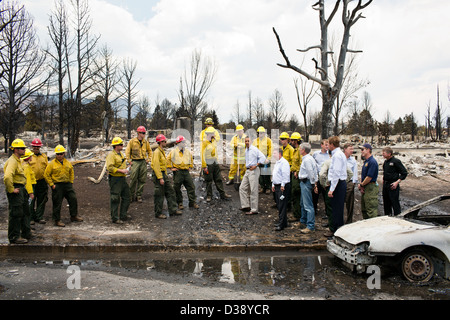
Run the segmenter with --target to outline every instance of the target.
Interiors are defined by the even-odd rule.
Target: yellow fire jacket
[[[62,163],[55,159],[50,162],[47,167],[45,171],[44,176],[49,186],[52,187],[56,183],[74,183],[74,170],[72,164],[68,160],[64,158]]]
[[[167,167],[170,168],[174,168],[182,170],[187,170],[191,168],[193,168],[193,158],[192,154],[189,150],[185,148],[183,152],[177,147],[175,147],[169,154],[167,158]]]
[[[166,172],[167,168],[167,160],[166,155],[163,149],[159,146],[158,147],[153,153],[151,164],[152,169],[158,180],[162,179],[163,177],[162,171]]]
[[[22,165],[21,160],[14,155],[12,155],[6,162],[4,165],[4,182],[6,189],[7,193],[14,193],[14,184],[20,184],[25,185],[27,181],[23,166]]]
[[[214,140],[211,141],[205,140],[203,141],[202,142],[201,154],[202,164],[202,168],[206,168],[207,164],[211,164],[215,162],[217,162],[217,142]]]
[[[45,170],[48,164],[48,159],[46,155],[42,153],[38,155],[33,154],[29,163],[35,175],[36,180],[40,180],[45,178],[44,177]]]
[[[125,154],[126,154],[126,158],[128,161],[135,160],[146,160],[147,162],[151,160],[152,158],[152,152],[151,147],[148,141],[149,140],[143,139],[141,142],[138,138],[134,138],[129,141],[129,142],[127,146]]]
[[[122,152],[117,153],[117,152],[113,150],[107,155],[106,162],[107,169],[110,175],[116,177],[124,177],[127,175],[116,171],[119,169],[126,169],[127,167],[126,159]]]
[[[34,193],[33,189],[33,185],[36,184],[36,180],[34,172],[32,169],[32,168],[29,163],[23,161],[23,166],[25,174],[27,181],[25,187],[29,195]]]
[[[294,148],[294,151],[292,159],[291,172],[299,172],[302,161],[302,157],[300,154],[299,148]]]
[[[253,145],[257,147],[264,155],[267,159],[268,158],[272,157],[272,141],[270,138],[266,137],[262,138],[256,138],[258,139],[254,140]]]
[[[244,133],[241,138],[237,135],[235,135],[232,139],[230,143],[230,145],[233,149],[234,153],[234,159],[233,163],[236,164],[245,164],[245,140],[246,136]]]
[[[283,151],[283,156],[288,162],[291,167],[292,165],[293,156],[294,152],[294,148],[290,145],[289,144],[285,147],[282,147]]]

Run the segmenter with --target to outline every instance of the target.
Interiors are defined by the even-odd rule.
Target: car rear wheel
[[[433,276],[434,272],[434,265],[432,260],[430,256],[424,252],[420,250],[415,250],[407,253],[403,258],[401,268],[402,268],[402,272],[405,278],[412,282],[426,282],[430,280]]]

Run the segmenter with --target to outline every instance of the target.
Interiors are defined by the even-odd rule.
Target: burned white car
[[[415,206],[395,217],[389,216],[382,216],[346,225],[336,231],[333,238],[327,242],[327,250],[359,273],[365,272],[368,266],[375,265],[392,264],[399,267],[407,280],[414,282],[428,282],[435,273],[450,280],[450,229],[449,225],[450,219],[450,214],[419,214],[420,209],[433,204],[450,199],[450,194],[445,194]]]

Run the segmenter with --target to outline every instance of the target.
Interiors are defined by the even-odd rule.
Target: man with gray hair
[[[306,226],[301,231],[301,233],[309,233],[315,231],[315,213],[312,195],[313,189],[318,181],[318,174],[317,165],[314,159],[310,154],[311,149],[311,145],[308,143],[304,143],[300,145],[300,153],[302,157],[302,162],[298,176],[300,182],[301,196],[300,200],[301,210],[301,227]]]

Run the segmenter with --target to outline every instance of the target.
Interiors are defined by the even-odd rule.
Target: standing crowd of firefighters
[[[328,224],[327,237],[332,236],[337,229],[346,223],[352,223],[355,185],[359,188],[362,195],[361,201],[362,213],[364,220],[378,216],[378,164],[372,155],[371,144],[360,146],[364,162],[361,172],[361,180],[358,179],[358,165],[353,155],[355,146],[346,143],[341,150],[339,136],[321,141],[321,150],[311,154],[311,145],[303,142],[300,134],[296,132],[290,135],[286,132],[281,133],[279,148],[274,148],[264,126],[257,129],[258,138],[253,139],[245,134],[243,125],[238,125],[229,145],[234,152],[226,184],[239,186],[241,209],[246,215],[258,214],[258,202],[259,194],[273,193],[274,208],[278,208],[279,218],[275,230],[280,231],[288,226],[287,212],[292,210],[292,221],[299,221],[302,234],[315,231],[315,219],[319,197],[323,196]],[[183,206],[182,185],[187,190],[189,208],[198,209],[194,182],[190,173],[195,159],[183,136],[178,136],[173,149],[166,155],[167,138],[161,134],[156,137],[157,146],[153,151],[146,137],[146,128],[142,126],[137,129],[137,137],[130,140],[123,154],[124,142],[120,137],[115,137],[111,144],[113,150],[107,154],[106,165],[109,175],[108,181],[110,190],[110,212],[112,223],[122,224],[130,218],[127,212],[132,200],[141,203],[148,172],[147,165],[151,164],[154,187],[154,212],[156,218],[166,219],[163,209],[164,199],[167,203],[169,215],[182,215]],[[50,186],[52,203],[52,219],[56,227],[65,227],[61,219],[61,209],[64,198],[68,201],[71,222],[80,222],[84,221],[78,214],[77,196],[73,187],[74,171],[72,164],[65,158],[66,150],[61,144],[55,148],[55,159],[49,162],[47,156],[41,152],[42,142],[37,138],[32,141],[30,150],[21,139],[14,140],[11,145],[12,154],[4,166],[4,180],[9,206],[8,237],[10,243],[26,244],[32,235],[32,224],[46,224],[43,218]],[[225,191],[218,156],[219,132],[214,128],[212,118],[205,121],[206,128],[200,133],[202,174],[206,183],[206,203],[212,202],[213,182],[222,200],[232,198]],[[383,198],[385,214],[400,214],[399,195],[399,183],[406,178],[407,172],[401,161],[393,157],[393,149],[385,148],[382,153],[386,160],[383,165]],[[168,179],[168,169],[173,173],[173,179]],[[345,207],[347,211],[347,218],[344,222]]]

